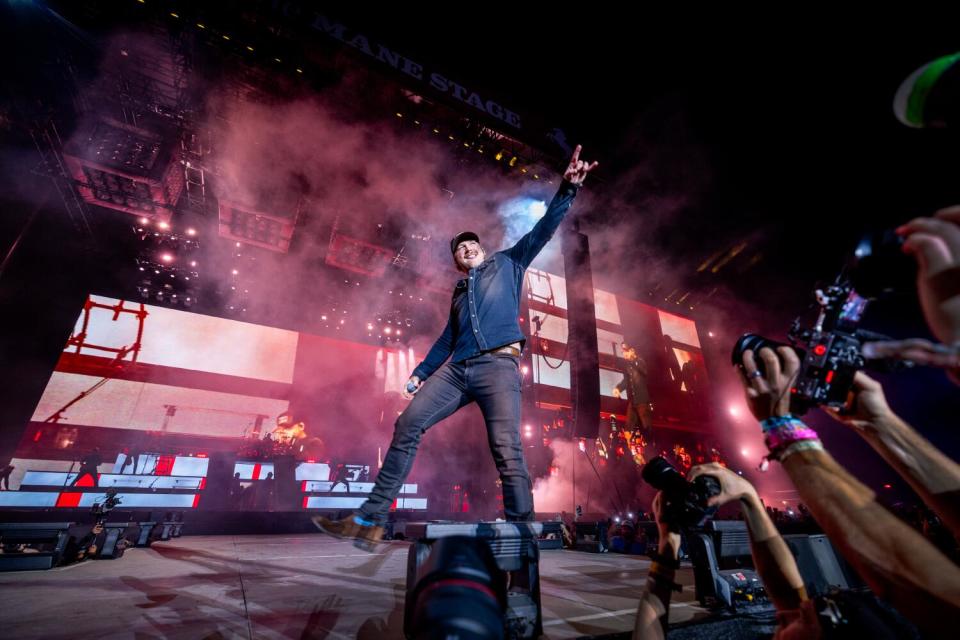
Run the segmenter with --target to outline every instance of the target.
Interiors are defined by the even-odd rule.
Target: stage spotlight
[[[157,226],[162,230],[168,230],[171,228],[170,227],[169,223],[162,221],[160,221]]]
[[[195,236],[197,233],[195,229],[193,228],[189,228],[186,230],[186,234],[189,236]]]
[[[167,264],[171,263],[174,259],[172,255],[168,253],[165,253],[160,256],[161,261]]]

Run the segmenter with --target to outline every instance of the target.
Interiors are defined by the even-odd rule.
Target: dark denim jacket
[[[577,193],[578,187],[564,180],[544,215],[513,247],[490,255],[478,266],[468,272],[467,277],[458,281],[453,296],[450,313],[446,327],[425,358],[412,373],[423,381],[439,368],[451,355],[454,362],[460,362],[488,350],[525,340],[518,321],[520,298],[525,270],[554,234]]]

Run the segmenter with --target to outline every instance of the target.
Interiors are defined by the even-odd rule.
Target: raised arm
[[[503,252],[524,269],[528,267],[555,233],[588,174],[597,166],[599,162],[588,163],[579,159],[581,146],[577,144],[563,177],[563,181],[547,209],[546,213],[535,225],[531,231],[526,234],[512,247]]]

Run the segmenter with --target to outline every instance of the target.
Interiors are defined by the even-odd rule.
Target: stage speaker
[[[0,523],[0,538],[4,545],[16,545],[23,544],[43,548],[39,553],[23,553],[10,550],[0,554],[0,571],[18,571],[40,569],[49,569],[57,565],[61,560],[70,537],[69,530],[73,523],[69,522],[57,522],[41,523]]]
[[[106,523],[104,527],[106,534],[103,540],[102,546],[97,557],[103,559],[113,559],[122,557],[125,550],[117,544],[125,534],[129,523],[125,522],[119,522],[117,523]]]
[[[274,460],[275,480],[275,492],[277,509],[283,511],[296,511],[301,508],[302,494],[299,490],[300,486],[296,480],[296,472],[297,462],[292,455],[277,456]]]
[[[597,553],[604,553],[608,551],[608,543],[607,538],[608,532],[606,520],[599,520],[597,521],[579,521],[574,523],[574,532],[575,536],[574,545],[574,550]]]
[[[150,546],[151,538],[151,533],[157,523],[153,521],[144,521],[138,523],[140,528],[135,547],[146,547]]]
[[[595,439],[599,433],[600,403],[599,360],[594,293],[588,238],[574,229],[565,229],[562,238],[562,247],[566,285],[568,331],[567,344],[567,355],[570,365],[571,396],[574,422],[572,433],[573,437]]]
[[[199,502],[199,508],[206,511],[213,510],[217,511],[226,509],[228,505],[230,487],[233,476],[236,459],[236,454],[231,452],[214,452],[210,456],[206,483]]]
[[[825,534],[811,535],[796,534],[783,536],[795,558],[806,588],[807,592],[811,597],[827,593],[833,587],[841,589],[847,589],[858,585],[858,580],[855,576],[853,585],[844,570],[844,564],[841,558],[834,549]]]

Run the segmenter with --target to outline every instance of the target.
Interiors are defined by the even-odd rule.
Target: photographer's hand
[[[881,359],[906,360],[918,365],[927,366],[945,369],[949,378],[956,384],[960,385],[960,344],[953,346],[933,342],[920,338],[910,338],[902,340],[892,340],[868,342],[863,345],[862,352],[865,358],[872,359]]]
[[[707,502],[708,506],[721,506],[733,500],[744,500],[752,496],[756,498],[756,490],[748,481],[728,468],[716,463],[708,463],[694,466],[687,475],[687,480],[691,482],[698,476],[705,475],[714,477],[720,485],[721,493],[715,496],[710,497]]]
[[[939,210],[932,218],[917,218],[903,225],[896,230],[905,240],[903,250],[916,258],[919,267],[917,284],[920,301],[930,329],[939,340],[948,345],[960,344],[960,205]]]
[[[897,418],[888,405],[881,385],[862,371],[858,371],[854,376],[853,383],[846,407],[843,411],[823,406],[824,411],[836,420],[853,428],[859,432],[874,431],[885,426]]]
[[[771,417],[777,417],[789,414],[790,402],[790,390],[800,369],[800,362],[795,351],[790,346],[780,346],[776,352],[767,347],[760,349],[758,356],[764,365],[765,374],[758,369],[755,353],[751,350],[746,350],[742,356],[742,365],[738,367],[745,390],[748,405],[753,415],[761,421]]]

